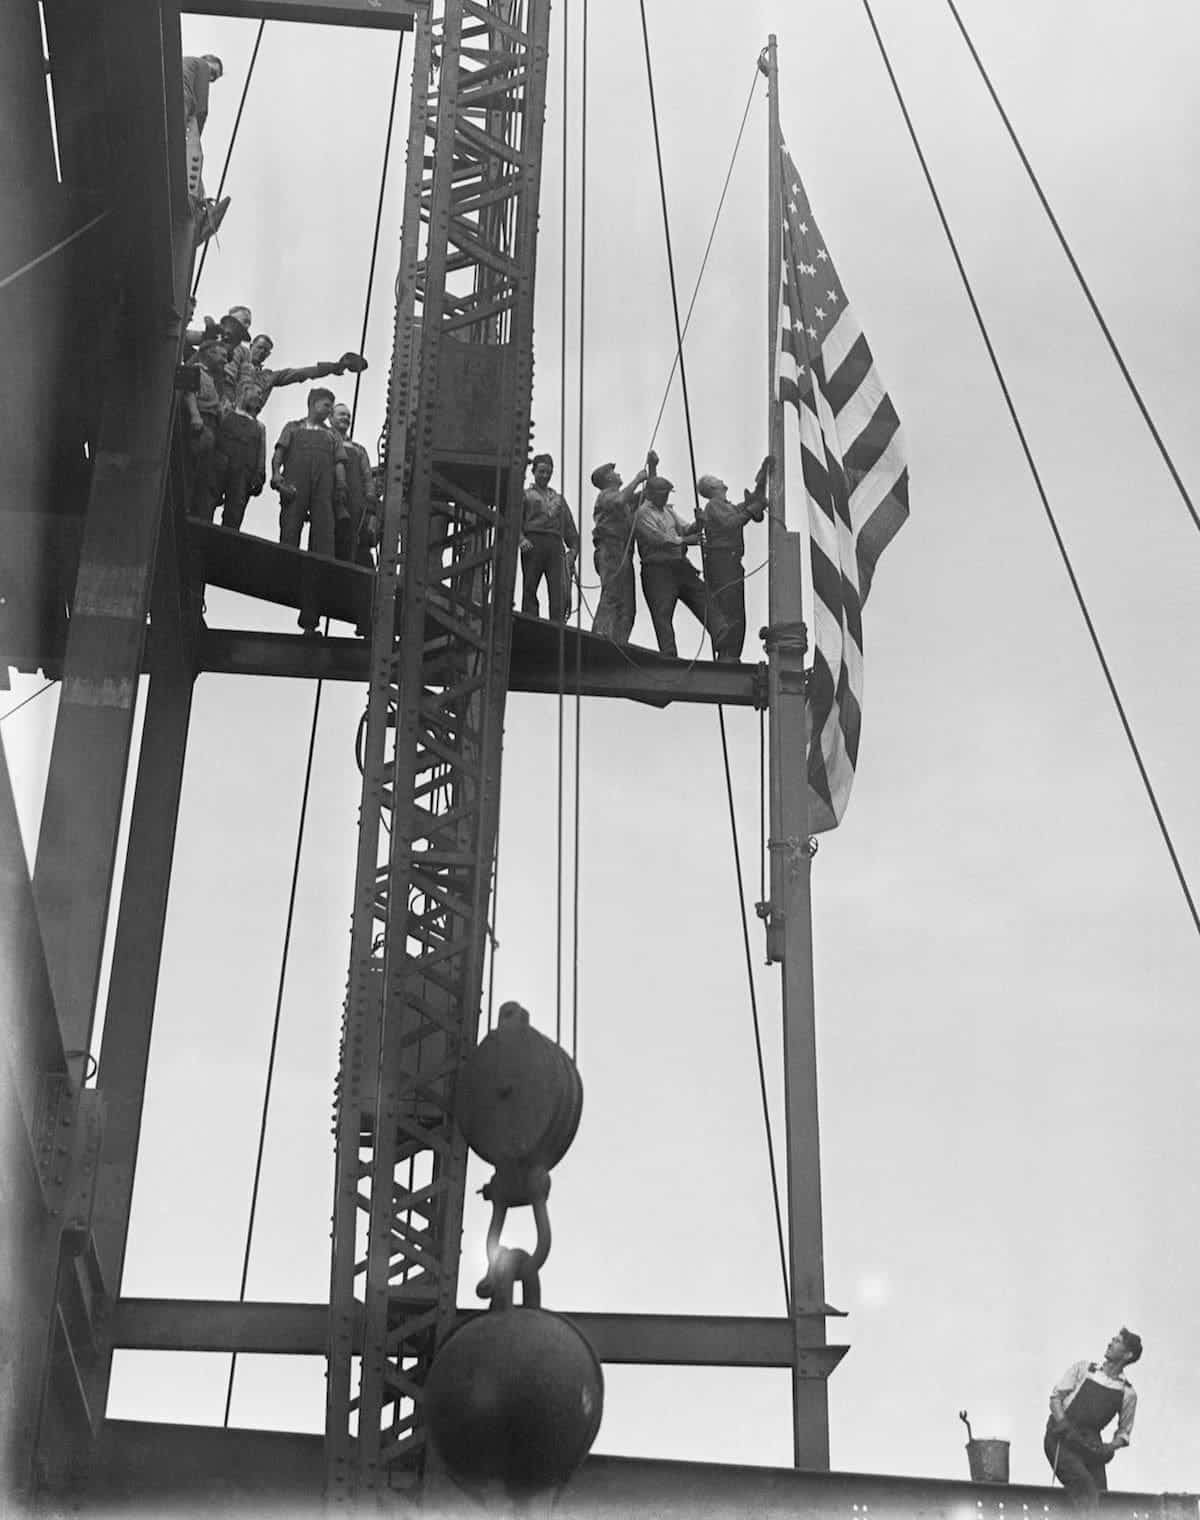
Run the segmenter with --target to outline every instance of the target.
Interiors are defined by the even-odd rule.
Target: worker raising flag
[[[804,492],[811,543],[814,655],[808,691],[811,726],[808,766],[813,832],[828,830],[840,823],[853,781],[860,736],[863,675],[862,615],[877,559],[908,516],[908,477],[898,417],[877,373],[870,348],[849,307],[786,145],[781,141],[782,245],[779,347],[776,368],[779,402],[793,405],[798,416]]]

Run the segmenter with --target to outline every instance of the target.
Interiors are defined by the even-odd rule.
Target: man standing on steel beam
[[[532,464],[533,484],[527,488],[524,498],[523,534],[520,543],[522,571],[522,614],[539,617],[538,589],[542,578],[546,578],[550,620],[561,623],[566,621],[567,587],[579,550],[579,535],[572,513],[564,498],[548,486],[555,466],[552,456],[542,453],[533,457]]]
[[[652,450],[647,453],[645,467],[625,486],[614,462],[599,465],[590,475],[591,482],[598,490],[593,517],[594,562],[601,588],[592,628],[594,634],[608,638],[618,645],[628,645],[636,614],[633,562],[633,522],[640,488],[657,470],[658,456]]]
[[[346,451],[347,511],[336,518],[335,529],[336,557],[369,568],[375,568],[371,551],[377,540],[379,521],[379,503],[376,496],[373,471],[367,450],[350,437],[351,408],[343,402],[336,402],[331,413],[331,427],[341,438]]]
[[[1136,1394],[1123,1371],[1142,1356],[1142,1343],[1139,1336],[1123,1327],[1109,1342],[1102,1362],[1076,1362],[1055,1385],[1050,1396],[1050,1413],[1043,1446],[1054,1473],[1063,1484],[1072,1503],[1084,1509],[1095,1505],[1099,1493],[1107,1490],[1106,1466],[1118,1450],[1130,1444],[1137,1402]],[[1111,1442],[1104,1441],[1102,1432],[1115,1416],[1119,1420]]]
[[[308,392],[306,417],[285,424],[273,453],[271,487],[280,495],[280,543],[299,549],[303,523],[309,518],[308,552],[332,558],[335,551],[335,516],[347,507],[346,451],[340,435],[327,426],[334,403],[333,392],[320,386]],[[320,610],[311,576],[303,574],[299,624],[307,637],[316,637]]]
[[[707,503],[700,515],[704,533],[704,563],[709,595],[728,621],[728,631],[717,651],[718,660],[736,661],[740,659],[746,635],[745,576],[743,564],[745,526],[749,521],[762,522],[766,509],[766,483],[772,460],[769,455],[760,466],[752,492],[745,492],[743,502],[739,504],[729,501],[727,484],[718,475],[704,474],[697,482],[697,492]]]
[[[674,483],[656,474],[646,484],[644,498],[635,515],[634,528],[642,568],[641,573],[643,591],[650,612],[660,652],[673,658],[678,655],[672,620],[676,604],[681,601],[708,630],[715,650],[720,648],[728,635],[728,621],[712,600],[701,577],[687,557],[687,547],[700,539],[700,524],[686,524],[667,502]]]

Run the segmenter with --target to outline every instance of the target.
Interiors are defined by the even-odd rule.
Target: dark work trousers
[[[599,601],[593,620],[592,632],[621,645],[628,644],[635,619],[635,580],[632,559],[632,546],[624,541],[600,540],[595,542],[594,563],[601,586]]]
[[[1055,1430],[1053,1418],[1048,1422],[1044,1442],[1044,1449],[1053,1471],[1062,1483],[1072,1504],[1080,1509],[1089,1509],[1096,1505],[1098,1494],[1107,1490],[1105,1464],[1098,1454],[1087,1449],[1091,1442],[1098,1446],[1102,1440],[1101,1430],[1121,1411],[1124,1390],[1110,1388],[1087,1376],[1065,1407],[1066,1417],[1074,1431],[1064,1434]]]
[[[215,461],[216,499],[223,500],[222,525],[237,530],[241,528],[248,501],[255,483],[261,489],[262,481],[257,478],[260,455],[257,427],[252,418],[231,411],[222,417],[218,426]]]
[[[536,532],[526,535],[531,547],[521,553],[522,575],[522,613],[539,618],[538,589],[543,576],[546,581],[549,605],[549,620],[562,623],[566,619],[567,581],[565,548],[562,538],[557,534]]]
[[[297,489],[290,501],[281,497],[280,520],[280,543],[298,548],[304,521],[309,519],[308,548],[310,553],[332,557],[334,550],[334,465],[330,434],[324,429],[297,429],[292,435],[284,466],[284,480]],[[314,575],[307,568],[302,577],[300,626],[307,630],[316,628],[319,620],[319,608]]]
[[[211,523],[214,515],[216,503],[215,432],[212,420],[204,417],[205,426],[201,433],[191,435],[189,439],[189,451],[192,465],[188,508],[189,514]]]
[[[677,649],[673,626],[674,610],[677,602],[682,602],[709,631],[715,647],[719,646],[726,630],[725,618],[710,600],[703,581],[690,561],[681,555],[678,559],[643,561],[641,573],[643,591],[651,616],[659,648],[663,654],[676,657]]]
[[[746,617],[743,562],[740,554],[731,549],[708,547],[704,553],[705,575],[709,595],[726,620],[727,630],[720,642],[718,653],[728,659],[740,659],[746,636]]]

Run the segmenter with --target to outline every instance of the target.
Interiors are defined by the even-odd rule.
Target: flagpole
[[[764,57],[768,82],[769,230],[768,289],[769,451],[775,459],[768,490],[769,622],[766,638],[768,660],[770,807],[770,901],[767,928],[767,960],[781,963],[789,1249],[789,1301],[794,1353],[792,1384],[794,1466],[801,1468],[829,1470],[828,1374],[841,1356],[841,1348],[827,1348],[816,1065],[807,767],[808,719],[804,688],[805,629],[803,624],[801,534],[787,529],[784,514],[785,489],[784,418],[776,377],[782,264],[782,176],[776,38],[770,35]]]

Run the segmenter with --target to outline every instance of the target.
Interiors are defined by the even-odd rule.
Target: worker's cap
[[[616,461],[610,461],[596,467],[591,473],[591,483],[598,489],[603,489],[608,478],[616,469]]]
[[[250,309],[243,306],[232,306],[227,312],[222,321],[234,323],[241,329],[241,337],[243,341],[249,337],[252,324],[252,315]]]
[[[674,488],[673,482],[663,476],[654,476],[646,484],[645,488],[646,494],[655,499],[665,500]]]
[[[711,474],[704,474],[697,480],[697,490],[699,495],[707,499],[713,495],[721,483],[719,478]]]

